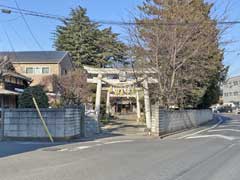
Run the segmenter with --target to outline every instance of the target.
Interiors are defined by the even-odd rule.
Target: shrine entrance
[[[112,86],[111,86],[107,88],[106,110],[106,114],[111,115],[123,115],[136,113],[137,117],[136,119],[139,121],[141,117],[141,109],[139,99],[140,101],[139,93],[139,89],[132,85],[128,85],[120,87]]]
[[[126,118],[130,118],[135,116],[135,121],[138,122],[142,119],[145,119],[146,125],[147,128],[151,128],[151,124],[150,105],[148,87],[148,80],[147,78],[137,81],[134,75],[135,72],[130,68],[95,68],[84,66],[84,68],[88,75],[87,83],[92,83],[97,85],[96,92],[95,106],[96,120],[99,121],[101,113],[104,109],[101,109],[101,98],[106,98],[106,104],[105,113],[109,116],[125,116]],[[102,91],[105,91],[106,97],[102,97]],[[140,98],[142,98],[144,103],[140,103]],[[138,85],[144,85],[142,86]]]
[[[137,113],[137,107],[136,103],[137,104],[135,99],[133,98],[128,98],[122,97],[124,98],[112,98],[112,99],[110,103],[113,108],[113,110],[111,110],[115,113],[113,114],[118,114],[122,115],[123,113],[123,115],[128,114]]]

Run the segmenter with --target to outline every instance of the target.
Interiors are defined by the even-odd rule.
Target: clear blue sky
[[[80,5],[83,7],[87,8],[89,17],[94,20],[127,20],[130,11],[134,10],[135,7],[143,2],[143,0],[17,0],[20,7],[26,9],[65,16],[69,14],[70,9]],[[39,48],[31,37],[20,15],[13,14],[9,15],[0,13],[0,51],[11,51],[12,49],[7,38],[5,31],[7,32],[15,50],[17,51],[32,50],[41,50]],[[236,25],[226,32],[223,41],[229,40],[237,41],[226,46],[226,50],[224,62],[225,65],[230,65],[230,70],[229,75],[231,76],[240,74],[240,25]],[[59,22],[52,20],[35,17],[25,16],[34,34],[45,51],[46,50],[53,50],[52,44],[53,34],[54,31]],[[231,0],[231,1],[228,11],[228,19],[233,20],[240,20],[240,13],[239,9],[240,5],[240,0]],[[213,8],[217,10],[215,14],[222,14],[224,5],[228,0],[217,0],[218,4]],[[118,26],[113,26],[113,31],[119,33],[120,33],[120,38],[124,40],[126,36],[125,30]],[[14,0],[0,0],[0,4],[3,5],[16,6]]]

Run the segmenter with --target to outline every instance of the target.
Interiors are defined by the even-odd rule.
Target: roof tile
[[[12,63],[59,63],[66,54],[68,52],[62,51],[20,51],[18,52],[0,52],[0,57],[3,56],[8,56],[10,59]]]

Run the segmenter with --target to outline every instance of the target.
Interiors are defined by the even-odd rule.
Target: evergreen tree
[[[39,85],[36,86],[34,86],[26,88],[23,93],[19,96],[19,107],[22,108],[35,108],[35,106],[33,102],[32,97],[34,97],[35,98],[37,103],[40,109],[41,108],[49,108],[48,97],[43,89],[43,87]]]
[[[57,27],[55,35],[56,37],[54,44],[57,50],[68,51],[71,55],[73,59],[74,64],[78,67],[82,67],[82,65],[89,65],[97,67],[102,67],[107,65],[111,65],[118,62],[123,63],[125,62],[126,52],[126,47],[123,43],[118,40],[118,35],[112,32],[111,28],[100,30],[99,28],[99,24],[92,22],[86,14],[86,9],[80,7],[71,10],[70,17],[63,20],[63,25]]]

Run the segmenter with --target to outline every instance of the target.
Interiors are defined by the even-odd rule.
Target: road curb
[[[192,132],[194,133],[198,133],[199,131],[203,131],[210,129],[212,129],[214,127],[215,129],[215,126],[219,126],[224,120],[221,120],[223,118],[220,116],[216,116],[217,119],[219,119],[217,122],[212,125],[214,126],[206,127],[204,129],[204,125],[206,125],[216,120],[214,117],[211,121],[210,121],[206,123],[199,126],[200,127],[195,127],[177,131],[175,132],[169,133],[162,135],[159,136],[160,139],[164,139],[164,138],[179,134],[183,133],[187,133],[186,134],[185,136],[183,134],[183,137],[187,136],[191,136],[188,134],[188,130],[189,132],[191,131],[195,131],[197,132]],[[222,118],[220,119],[218,118]],[[198,131],[196,130],[200,130]]]

